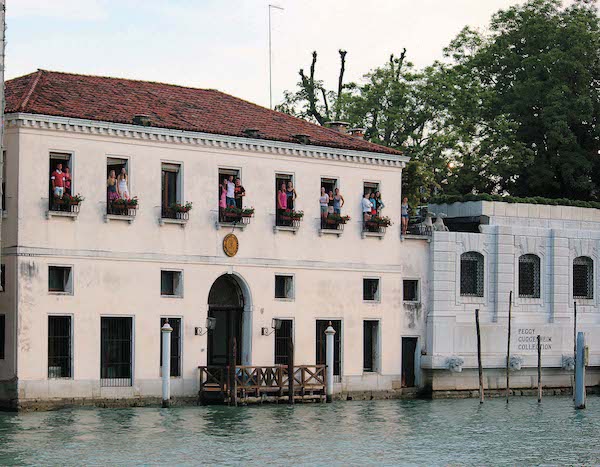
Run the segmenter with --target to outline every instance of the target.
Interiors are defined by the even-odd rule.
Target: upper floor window
[[[581,256],[574,259],[573,264],[573,294],[574,298],[593,299],[593,260],[589,257]]]
[[[519,275],[518,279],[519,293],[519,297],[528,298],[540,298],[540,258],[534,254],[526,254],[519,257]]]
[[[72,268],[68,266],[49,266],[48,271],[48,289],[50,293],[69,294],[73,294]]]
[[[275,299],[287,299],[289,300],[294,298],[294,277],[290,275],[275,275]]]
[[[181,203],[181,165],[172,163],[161,163],[161,216],[164,218],[177,218],[178,207]]]
[[[403,301],[408,302],[419,302],[419,281],[410,279],[411,280],[403,280]]]
[[[321,223],[321,229],[332,229],[339,230],[341,225],[343,227],[346,221],[341,214],[344,203],[344,199],[339,188],[337,179],[329,178],[321,178],[321,189],[319,199]]]
[[[70,204],[68,200],[72,194],[73,175],[71,171],[71,155],[66,153],[51,153],[49,159],[49,210],[54,211],[71,211]]]
[[[484,259],[483,255],[477,252],[471,251],[462,254],[460,264],[460,295],[466,296],[484,297]]]
[[[135,215],[135,211],[137,207],[137,198],[131,195],[131,189],[129,163],[128,159],[109,157],[107,160],[107,213],[118,215]]]
[[[246,191],[242,183],[240,171],[236,169],[226,169],[220,168],[218,172],[218,192],[219,222],[232,222],[236,223],[242,221],[244,217],[250,217],[253,213],[253,209],[244,209],[244,199],[246,195]]]
[[[296,205],[297,192],[295,188],[293,175],[289,174],[276,174],[275,179],[275,188],[276,226],[293,226],[295,220],[300,221],[295,215],[298,211]]]
[[[6,157],[6,151],[3,151],[2,168],[2,182],[1,187],[2,191],[1,200],[1,210],[4,211],[6,210],[6,166],[7,162]]]
[[[183,297],[182,271],[172,270],[161,270],[161,296],[174,297]]]

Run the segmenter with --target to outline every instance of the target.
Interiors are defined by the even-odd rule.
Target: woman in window
[[[375,197],[377,204],[377,215],[379,216],[381,215],[381,211],[385,206],[385,205],[382,200],[381,194],[378,190],[375,195]]]
[[[107,198],[109,203],[111,203],[120,197],[117,191],[117,179],[116,174],[114,169],[109,172],[109,176],[107,180]]]
[[[329,191],[328,196],[328,214],[333,214],[334,212],[334,198],[333,191]]]
[[[227,178],[223,178],[223,183],[219,185],[220,192],[219,199],[219,212],[220,220],[222,221],[224,220],[223,211],[226,209],[227,205],[226,199],[227,193]]]
[[[290,210],[294,209],[295,199],[296,201],[297,195],[297,194],[292,181],[288,181],[287,190],[286,195],[287,193],[287,209],[291,209]]]
[[[341,208],[342,208],[344,204],[344,200],[343,196],[339,193],[339,188],[335,188],[335,193],[333,197],[333,201],[334,213],[340,215],[341,215]]]
[[[371,212],[371,216],[376,216],[377,214],[378,208],[378,204],[375,196],[375,192],[370,192],[369,199],[372,205]]]
[[[120,198],[128,200],[131,198],[128,191],[128,178],[127,173],[125,167],[123,167],[117,179],[117,191]]]
[[[409,211],[408,198],[404,197],[401,206],[401,213],[402,231],[402,235],[405,235],[407,231],[409,220]]]
[[[277,211],[280,218],[280,225],[282,222],[281,217],[285,212],[287,208],[287,200],[288,198],[286,184],[282,183],[280,188],[277,194]]]
[[[325,219],[326,219],[328,214],[328,210],[329,196],[327,195],[325,187],[321,187],[321,194],[319,200],[320,205],[321,221],[322,228],[324,228],[325,223]]]
[[[67,195],[71,195],[71,183],[72,179],[69,167],[67,165],[64,170],[64,175],[65,181],[64,186],[65,184],[65,192]]]

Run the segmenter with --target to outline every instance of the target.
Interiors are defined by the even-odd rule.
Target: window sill
[[[293,302],[296,300],[293,298],[283,298],[275,297],[275,301],[282,302]]]
[[[343,230],[333,229],[319,229],[318,234],[319,232],[319,236],[328,235],[335,235],[339,237],[343,232]]]
[[[50,381],[60,381],[71,380],[71,381],[75,378],[71,377],[48,377],[47,380]]]
[[[431,242],[431,236],[423,235],[407,234],[405,234],[400,236],[401,241],[408,240],[424,240],[428,242],[428,243]]]
[[[8,217],[8,211],[6,210],[2,210],[2,219],[7,219]]]
[[[373,232],[363,231],[361,235],[363,239],[369,237],[379,238],[381,241],[384,237],[385,235],[385,233],[381,232]]]
[[[379,300],[364,300],[363,298],[363,303],[365,304],[378,305],[382,302]]]
[[[46,219],[50,219],[53,217],[57,217],[70,218],[74,221],[76,220],[78,216],[78,212],[71,212],[55,211],[49,210],[47,211],[46,212]],[[3,219],[4,217],[4,211],[3,213]]]
[[[108,214],[104,214],[104,220],[106,224],[112,220],[122,221],[126,221],[131,224],[135,220],[135,216],[124,215]]]
[[[403,304],[408,305],[419,305],[421,304],[420,300],[403,300]]]
[[[171,298],[182,299],[183,297],[183,295],[167,295],[161,294],[161,298]]]
[[[281,231],[285,232],[285,231],[289,232],[293,232],[294,236],[296,234],[299,229],[299,227],[287,226],[280,226],[274,225],[273,228],[274,233],[278,233],[276,232]]]
[[[158,222],[161,227],[162,226],[166,224],[177,224],[181,226],[181,228],[185,228],[186,225],[188,221],[187,219],[183,219],[163,218],[162,217],[158,219]]]
[[[244,230],[248,224],[246,224],[242,222],[237,223],[229,222],[223,222],[217,221],[215,224],[216,229],[219,230],[222,228],[226,228],[224,229],[230,228]]]
[[[49,291],[48,293],[49,295],[60,296],[71,296],[74,294],[71,292],[65,292],[53,291]]]

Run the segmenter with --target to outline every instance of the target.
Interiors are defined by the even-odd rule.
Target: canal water
[[[100,465],[156,464],[171,465],[225,464],[326,464],[479,465],[600,464],[600,398],[589,397],[587,410],[575,411],[571,398],[547,397],[540,406],[534,398],[514,397],[508,406],[503,399],[491,399],[481,407],[476,399],[460,400],[339,402],[331,404],[279,405],[233,408],[218,406],[207,407],[106,409],[82,408],[47,412],[16,414],[0,413],[0,465],[6,465]]]

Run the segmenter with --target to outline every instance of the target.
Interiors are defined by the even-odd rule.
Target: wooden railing
[[[200,400],[205,400],[208,394],[218,394],[223,402],[237,403],[238,399],[244,400],[250,397],[258,397],[269,396],[289,399],[290,392],[293,392],[293,396],[303,398],[310,395],[319,398],[324,397],[326,388],[326,365],[306,365],[294,366],[292,383],[290,380],[290,372],[287,366],[282,365],[268,366],[235,366],[235,371],[232,376],[229,366],[199,366],[200,376]]]

